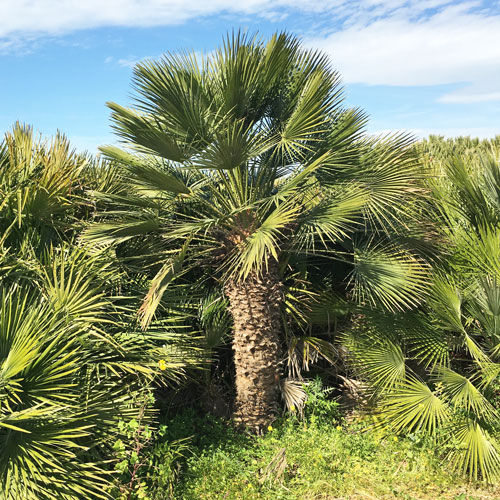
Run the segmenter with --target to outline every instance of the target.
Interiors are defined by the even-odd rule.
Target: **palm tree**
[[[46,143],[35,137],[32,128],[16,124],[0,145],[0,500],[52,500],[56,499],[107,498],[112,478],[109,469],[112,445],[120,435],[119,423],[138,416],[137,404],[161,377],[176,383],[196,358],[196,353],[176,331],[185,326],[179,316],[157,321],[146,332],[138,330],[129,311],[135,312],[138,305],[130,295],[133,285],[126,280],[110,254],[83,248],[75,240],[75,219],[90,217],[92,209],[83,198],[84,185],[108,190],[115,173],[91,158],[75,154],[61,135]],[[144,420],[151,420],[152,414],[148,409]],[[130,297],[122,296],[125,287]]]
[[[101,213],[103,220],[86,231],[85,239],[101,244],[122,243],[155,233],[159,268],[140,310],[143,325],[148,325],[168,286],[187,285],[196,272],[199,279],[212,280],[224,291],[232,319],[236,390],[234,416],[237,423],[257,432],[269,426],[276,408],[282,369],[282,323],[280,318],[285,298],[283,276],[315,259],[315,264],[330,269],[335,258],[347,281],[353,282],[361,299],[369,302],[382,300],[387,308],[403,308],[420,300],[424,273],[421,262],[387,233],[395,232],[415,193],[417,162],[409,146],[413,140],[404,134],[381,140],[363,137],[365,116],[360,110],[343,108],[344,96],[339,77],[324,54],[302,48],[298,40],[287,34],[275,34],[267,42],[238,33],[227,37],[222,47],[203,59],[193,53],[167,54],[161,60],[141,63],[135,67],[136,110],[111,103],[113,126],[132,153],[111,146],[100,148],[105,155],[124,166],[123,182],[127,187],[120,192],[95,194],[109,208]],[[361,249],[357,247],[367,230],[373,238]]]
[[[401,315],[383,315],[367,312],[363,322],[344,335],[344,343],[349,351],[357,376],[369,384],[381,424],[396,432],[429,434],[445,450],[451,466],[474,479],[482,479],[492,482],[500,476],[500,407],[496,395],[500,386],[500,336],[498,326],[500,322],[500,151],[498,138],[489,142],[466,139],[448,140],[432,137],[417,147],[433,175],[429,181],[433,191],[432,203],[434,207],[435,227],[439,232],[443,249],[440,261],[436,262],[428,299],[419,310]]]
[[[84,196],[85,190],[91,188],[109,189],[113,178],[116,174],[113,170],[105,169],[101,162],[87,155],[77,154],[65,136],[59,133],[49,140],[45,140],[35,134],[32,127],[16,122],[0,143],[0,281],[4,282],[8,279],[13,281],[30,275],[31,259],[37,260],[51,245],[56,246],[63,241],[68,241],[76,235],[77,220],[84,220],[92,216],[92,210]]]

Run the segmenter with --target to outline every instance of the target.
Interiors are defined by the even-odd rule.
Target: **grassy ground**
[[[349,426],[329,423],[313,417],[304,422],[289,419],[271,429],[264,437],[254,438],[238,435],[219,422],[213,422],[203,428],[204,435],[194,448],[194,453],[189,457],[175,489],[174,498],[185,500],[355,500],[388,499],[419,500],[467,500],[500,499],[500,487],[472,484],[451,474],[430,449],[410,439],[385,438],[380,440],[372,433],[364,433],[353,425]],[[175,427],[186,429],[185,422],[177,421]],[[192,428],[194,435],[200,436],[199,429]]]

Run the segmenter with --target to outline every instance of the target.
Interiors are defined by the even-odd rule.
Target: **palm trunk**
[[[277,409],[280,372],[280,308],[283,300],[281,283],[274,265],[259,276],[252,274],[243,281],[232,280],[225,286],[225,292],[229,300],[234,326],[233,348],[236,372],[236,397],[233,415],[237,425],[244,427],[253,432],[258,433],[267,428],[273,420]]]

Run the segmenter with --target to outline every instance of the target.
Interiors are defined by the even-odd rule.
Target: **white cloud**
[[[414,86],[462,83],[463,88],[439,97],[438,102],[450,104],[481,103],[500,100],[500,10],[493,12],[482,7],[479,2],[448,3],[425,15],[421,15],[426,2],[422,2],[417,6],[405,5],[391,11],[384,17],[366,19],[355,22],[341,30],[306,40],[309,45],[323,49],[332,56],[333,64],[340,72],[345,82],[375,85],[391,85]]]
[[[469,10],[471,5],[449,6],[431,16],[412,21],[408,15],[402,17],[399,11],[389,17],[380,19],[367,24],[357,24],[331,34],[325,38],[315,38],[307,41],[312,46],[319,47],[331,54],[334,66],[338,68],[345,81],[383,85],[432,85],[462,82],[483,83],[487,81],[500,83],[500,15],[488,15],[480,10],[475,12]]]
[[[157,60],[161,58],[163,54],[159,54],[154,56],[145,56],[139,57],[134,55],[122,58],[116,60],[112,57],[108,57],[105,59],[105,63],[115,63],[122,67],[133,68],[139,63],[152,60]],[[205,52],[199,51],[195,51],[194,54],[195,58],[200,62],[205,57],[210,57],[213,52],[211,51]]]
[[[8,37],[21,33],[33,33],[55,35],[76,30],[106,26],[154,26],[179,24],[191,19],[215,14],[226,13],[254,15],[275,21],[284,19],[293,10],[308,14],[326,13],[333,21],[338,20],[352,24],[372,20],[380,16],[410,14],[414,16],[434,7],[448,4],[453,0],[267,0],[246,0],[242,3],[230,0],[40,0],[1,0],[0,5],[0,37]]]
[[[8,51],[24,39],[32,43],[37,36],[64,34],[76,30],[106,26],[154,26],[178,24],[194,18],[223,13],[258,16],[268,19],[281,19],[293,12],[320,21],[322,26],[330,19],[330,30],[305,39],[309,45],[321,48],[332,55],[334,65],[349,84],[355,82],[379,85],[402,85],[409,86],[463,83],[471,87],[442,96],[440,102],[449,103],[482,102],[497,100],[500,89],[500,8],[490,5],[489,9],[480,1],[431,0],[247,0],[240,2],[228,0],[0,0],[0,52]],[[126,57],[115,61],[119,65],[130,67],[144,58]]]
[[[500,101],[500,91],[491,91],[493,92],[485,91],[481,92],[472,90],[468,92],[455,92],[446,94],[438,99],[439,102],[448,103],[476,103],[487,102]]]
[[[137,63],[141,61],[142,58],[122,58],[117,60],[117,64],[120,66],[124,67],[133,68]]]
[[[157,59],[161,56],[147,56],[141,57],[129,56],[131,57],[123,58],[119,59],[116,61],[118,65],[124,67],[131,68],[135,67],[135,65],[141,62],[152,59]]]
[[[300,10],[323,11],[346,1],[326,0],[320,4],[312,0],[304,0],[297,2],[290,0],[246,0],[242,2],[235,2],[231,0],[73,0],[1,0],[0,5],[0,37],[6,37],[18,33],[60,34],[79,29],[93,28],[105,26],[154,26],[179,24],[190,19],[224,12],[250,14],[260,14],[264,17],[276,18],[282,15],[279,8],[294,7]]]

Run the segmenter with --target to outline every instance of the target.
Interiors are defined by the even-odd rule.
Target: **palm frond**
[[[498,477],[498,472],[500,468],[500,446],[480,424],[477,420],[465,419],[458,426],[456,423],[451,431],[453,437],[457,443],[458,450],[452,451],[450,454],[451,463],[457,469],[475,479],[484,479],[490,482],[494,482]]]
[[[411,309],[421,304],[427,294],[429,282],[429,268],[423,260],[402,249],[389,245],[377,245],[356,246],[354,252],[354,267],[351,278],[354,288],[354,293],[359,303],[374,306],[380,305],[392,312],[400,310]]]
[[[386,420],[387,424],[397,432],[406,431],[414,431],[420,429],[433,433],[444,422],[448,421],[450,411],[446,402],[430,389],[428,385],[414,377],[408,377],[389,393],[381,409],[381,414]]]

